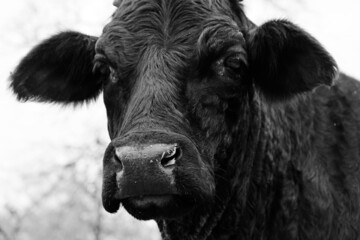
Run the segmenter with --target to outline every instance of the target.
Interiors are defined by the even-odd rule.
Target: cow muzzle
[[[105,157],[104,167],[103,203],[106,210],[110,212],[116,212],[121,202],[128,212],[138,219],[174,218],[182,215],[190,210],[192,205],[192,197],[190,189],[184,189],[178,182],[184,183],[197,188],[201,178],[203,167],[200,155],[194,144],[187,138],[178,134],[153,132],[149,133],[134,133],[114,141],[108,149],[110,153]],[[196,175],[186,179],[180,175],[193,175]],[[194,173],[194,169],[198,169],[198,173]],[[198,176],[200,179],[196,180]]]
[[[181,148],[174,144],[148,144],[150,145],[127,146],[123,146],[116,148],[115,160],[121,165],[121,169],[117,174],[117,179],[119,190],[119,195],[122,199],[129,198],[145,198],[142,196],[161,196],[177,193],[174,181],[174,176],[173,172],[176,166],[176,162],[180,160],[181,156]]]

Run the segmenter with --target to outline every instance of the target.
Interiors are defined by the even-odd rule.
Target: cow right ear
[[[101,76],[97,73],[93,73],[93,61],[95,53],[95,44],[98,38],[75,32],[68,31],[57,34],[44,41],[34,48],[23,58],[10,77],[10,87],[17,96],[18,99],[25,101],[30,100],[61,103],[65,104],[72,103],[79,103],[97,98],[102,88]]]
[[[336,63],[329,53],[323,48],[319,42],[306,32],[297,26],[285,20],[274,20],[266,23],[250,32],[248,40],[248,46],[250,69],[255,84],[267,99],[277,101],[293,97],[298,94],[310,91],[320,85],[326,85],[331,86],[338,73],[338,69]]]

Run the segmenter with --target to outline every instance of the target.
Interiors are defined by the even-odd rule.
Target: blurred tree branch
[[[0,226],[0,240],[2,239],[5,240],[10,240],[10,239],[5,230]]]

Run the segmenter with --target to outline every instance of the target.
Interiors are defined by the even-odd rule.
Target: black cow
[[[109,133],[111,140],[104,157],[103,192],[103,206],[111,213],[116,212],[121,204],[135,217],[142,220],[155,219],[164,239],[277,239],[309,239],[313,240],[336,239],[360,239],[360,141],[360,83],[342,74],[338,77],[336,62],[314,38],[297,26],[285,20],[270,21],[258,27],[245,17],[240,1],[234,0],[125,0],[116,3],[117,9],[99,38],[75,32],[62,32],[40,43],[21,61],[11,77],[11,87],[19,99],[68,104],[77,104],[94,100],[102,91],[107,112]]]

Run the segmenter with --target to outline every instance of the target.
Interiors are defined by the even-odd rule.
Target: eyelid
[[[211,46],[209,49],[209,46],[208,46],[204,48],[200,49],[200,59],[207,59],[212,58],[212,61],[217,61],[215,60],[223,56],[226,56],[233,53],[237,52],[242,53],[246,56],[245,46],[243,41],[240,39],[231,39],[226,41],[222,41],[218,40],[217,46]]]
[[[239,52],[239,53],[243,52],[246,53],[244,47],[244,46],[241,42],[237,41],[234,41],[230,42],[224,43],[222,47],[218,51],[220,55],[225,55],[229,53]]]
[[[105,63],[107,64],[109,62],[105,55],[101,54],[96,54],[94,58],[94,63],[98,63],[97,62],[101,63]]]
[[[227,49],[226,54],[224,56],[225,59],[232,56],[236,56],[235,55],[240,57],[243,63],[244,61],[245,65],[248,65],[247,56],[247,54],[245,50],[242,46],[238,45],[235,45]]]
[[[237,45],[234,45],[228,48],[227,51],[230,52],[244,53],[246,56],[246,52],[243,46],[239,44],[235,44]]]
[[[209,67],[214,67],[214,65],[222,65],[225,59],[230,56],[236,54],[240,54],[244,63],[246,66],[248,65],[247,56],[243,42],[234,40],[230,41],[224,42],[219,47],[218,49],[210,49],[213,51],[204,51],[200,54],[198,62],[198,66],[200,75],[206,75],[208,71]]]

